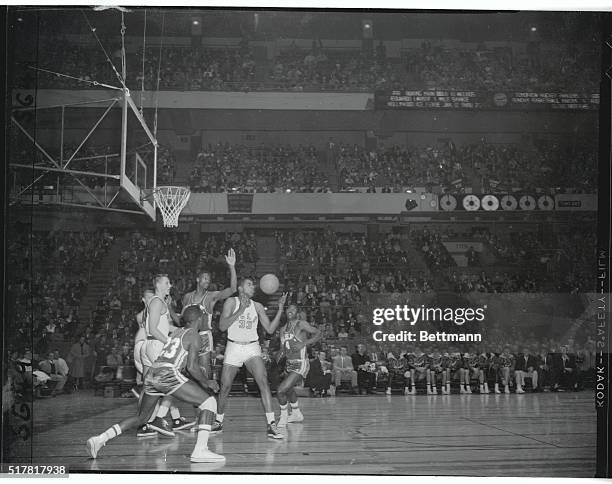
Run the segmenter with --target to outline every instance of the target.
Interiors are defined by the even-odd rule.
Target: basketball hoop
[[[190,190],[188,187],[178,186],[158,186],[154,193],[154,198],[156,203],[162,214],[164,227],[178,227],[178,222],[179,216],[189,199],[190,195]]]

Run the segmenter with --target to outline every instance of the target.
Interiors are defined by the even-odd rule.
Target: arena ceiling
[[[203,37],[247,37],[253,40],[267,40],[283,38],[330,39],[358,39],[362,37],[363,20],[372,22],[374,39],[397,40],[406,38],[429,39],[455,39],[472,42],[487,41],[499,41],[556,40],[568,42],[596,40],[597,34],[601,30],[599,13],[589,12],[525,12],[377,11],[341,11],[205,9],[152,7],[154,8],[132,8],[126,16],[127,35],[143,36],[146,12],[146,35],[159,36],[162,30],[166,36],[184,36],[190,32],[194,20],[198,22]],[[20,23],[36,29],[41,33],[89,33],[80,8],[21,7],[14,10]],[[117,10],[94,11],[89,8],[84,11],[94,24],[101,37],[117,35],[120,27],[120,14]]]

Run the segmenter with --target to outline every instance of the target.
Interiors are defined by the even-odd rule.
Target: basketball
[[[270,295],[275,293],[278,289],[280,284],[278,279],[276,275],[272,274],[265,274],[260,280],[260,287],[262,291],[266,294]]]

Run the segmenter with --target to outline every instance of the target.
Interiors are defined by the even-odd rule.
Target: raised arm
[[[149,331],[152,336],[156,339],[160,341],[165,344],[168,338],[160,331],[158,327],[161,314],[163,307],[162,301],[158,298],[154,298],[150,303],[149,311]]]
[[[259,317],[259,321],[267,332],[272,335],[278,327],[283,311],[284,305],[286,301],[288,293],[283,293],[279,301],[279,306],[276,314],[274,318],[271,323],[262,305],[258,302],[254,302],[255,308]]]
[[[236,260],[236,256],[234,250],[230,249],[225,257],[225,259],[229,267],[230,273],[230,287],[217,292],[213,294],[211,305],[211,310],[218,300],[225,300],[237,291],[237,277],[235,267]]]

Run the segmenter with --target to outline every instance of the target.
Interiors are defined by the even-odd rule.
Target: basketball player
[[[406,365],[407,370],[404,374],[405,378],[410,381],[410,389],[407,385],[404,390],[404,395],[416,395],[415,369],[414,365],[415,355],[411,347],[409,347],[405,353]]]
[[[219,291],[207,291],[211,281],[211,273],[205,270],[199,272],[196,282],[196,289],[184,295],[182,302],[183,310],[192,305],[198,305],[205,314],[205,321],[203,327],[200,332],[201,344],[201,348],[199,360],[202,368],[209,378],[212,378],[211,357],[211,353],[214,348],[212,330],[212,321],[213,309],[218,301],[222,301],[226,299],[236,292],[237,286],[237,278],[235,268],[236,258],[234,250],[230,249],[225,257],[230,270],[230,287]]]
[[[141,381],[144,383],[143,367],[141,351],[143,346],[147,340],[147,335],[145,327],[148,306],[150,301],[154,296],[154,290],[146,289],[143,294],[142,301],[144,304],[144,309],[136,315],[136,320],[139,326],[139,328],[135,336],[134,351],[134,363]],[[138,429],[137,434],[138,437],[145,437],[154,436],[158,433],[151,428],[150,429],[146,423]],[[141,395],[133,389],[133,393],[140,399]]]
[[[145,324],[147,316],[147,309],[150,301],[155,295],[154,291],[146,288],[143,293],[142,301],[144,304],[144,309],[136,315],[136,320],[139,326],[139,328],[135,336],[134,349],[134,359],[135,367],[142,378],[143,371],[143,367],[141,353],[141,348],[147,339],[147,335],[145,327]]]
[[[460,358],[461,358],[460,379],[460,394],[471,394],[470,377],[471,374],[469,361],[471,356],[470,357],[469,351],[465,353],[461,353]]]
[[[240,368],[244,365],[253,376],[259,388],[267,421],[267,437],[275,439],[282,439],[283,435],[277,429],[270,391],[264,362],[262,358],[257,329],[259,321],[269,334],[273,334],[278,327],[288,293],[284,293],[279,300],[278,312],[271,323],[263,307],[260,303],[251,300],[256,288],[250,278],[243,278],[238,286],[238,297],[230,298],[225,301],[219,324],[220,331],[227,331],[228,335],[221,379],[221,386],[219,397],[218,412],[212,432],[221,432],[223,424],[225,405],[234,379]]]
[[[145,330],[147,334],[147,341],[142,345],[141,350],[144,377],[161,352],[163,345],[169,340],[169,334],[174,327],[170,322],[172,318],[166,300],[172,287],[167,274],[158,274],[153,279],[153,285],[156,292],[149,302],[145,322]],[[162,400],[156,417],[147,426],[166,436],[175,437],[173,429],[180,430],[193,426],[196,422],[187,422],[180,414],[177,408],[172,406],[171,411],[173,419],[173,426],[169,425],[167,421],[162,417],[171,405],[171,396],[166,396]]]
[[[442,370],[442,386],[441,391],[443,395],[451,395],[451,360],[450,356],[448,352],[444,352],[441,357],[441,361],[440,363]]]
[[[281,350],[279,354],[279,360],[282,356],[286,357],[286,376],[277,389],[277,396],[280,406],[280,417],[277,427],[286,427],[287,423],[301,422],[304,418],[299,408],[297,396],[294,387],[306,378],[310,367],[306,347],[312,345],[321,338],[321,331],[313,327],[307,322],[298,318],[297,306],[292,304],[286,309],[287,323],[280,329],[281,341]],[[287,405],[289,400],[291,407],[291,415],[289,415]]]
[[[515,359],[514,355],[510,353],[510,348],[506,346],[503,351],[499,356],[500,362],[500,372],[501,382],[504,387],[504,394],[510,394],[509,386],[510,380],[510,376],[514,371],[515,363]]]
[[[415,351],[413,355],[412,365],[411,372],[411,382],[413,386],[410,394],[416,395],[416,385],[418,381],[426,380],[426,383],[429,384],[427,378],[429,365],[427,359],[427,355],[421,351],[420,347],[416,347]]]
[[[201,411],[199,419],[197,440],[190,458],[191,462],[223,462],[226,458],[208,450],[208,440],[217,407],[215,399],[209,389],[209,383],[199,367],[198,358],[200,343],[197,332],[203,320],[203,312],[194,306],[186,311],[183,316],[185,327],[175,330],[163,346],[158,356],[146,373],[143,397],[139,405],[138,414],[112,426],[103,433],[92,437],[87,442],[87,449],[92,458],[96,458],[99,451],[109,441],[129,429],[145,423],[162,395],[173,395],[180,400],[198,407]],[[194,380],[189,379],[182,373],[186,369]]]
[[[442,355],[436,347],[432,347],[432,352],[428,354],[427,383],[428,387],[427,390],[427,394],[438,394],[437,387],[437,383],[438,375],[443,374],[442,361]],[[442,388],[444,389],[445,381],[443,380],[442,384]]]

